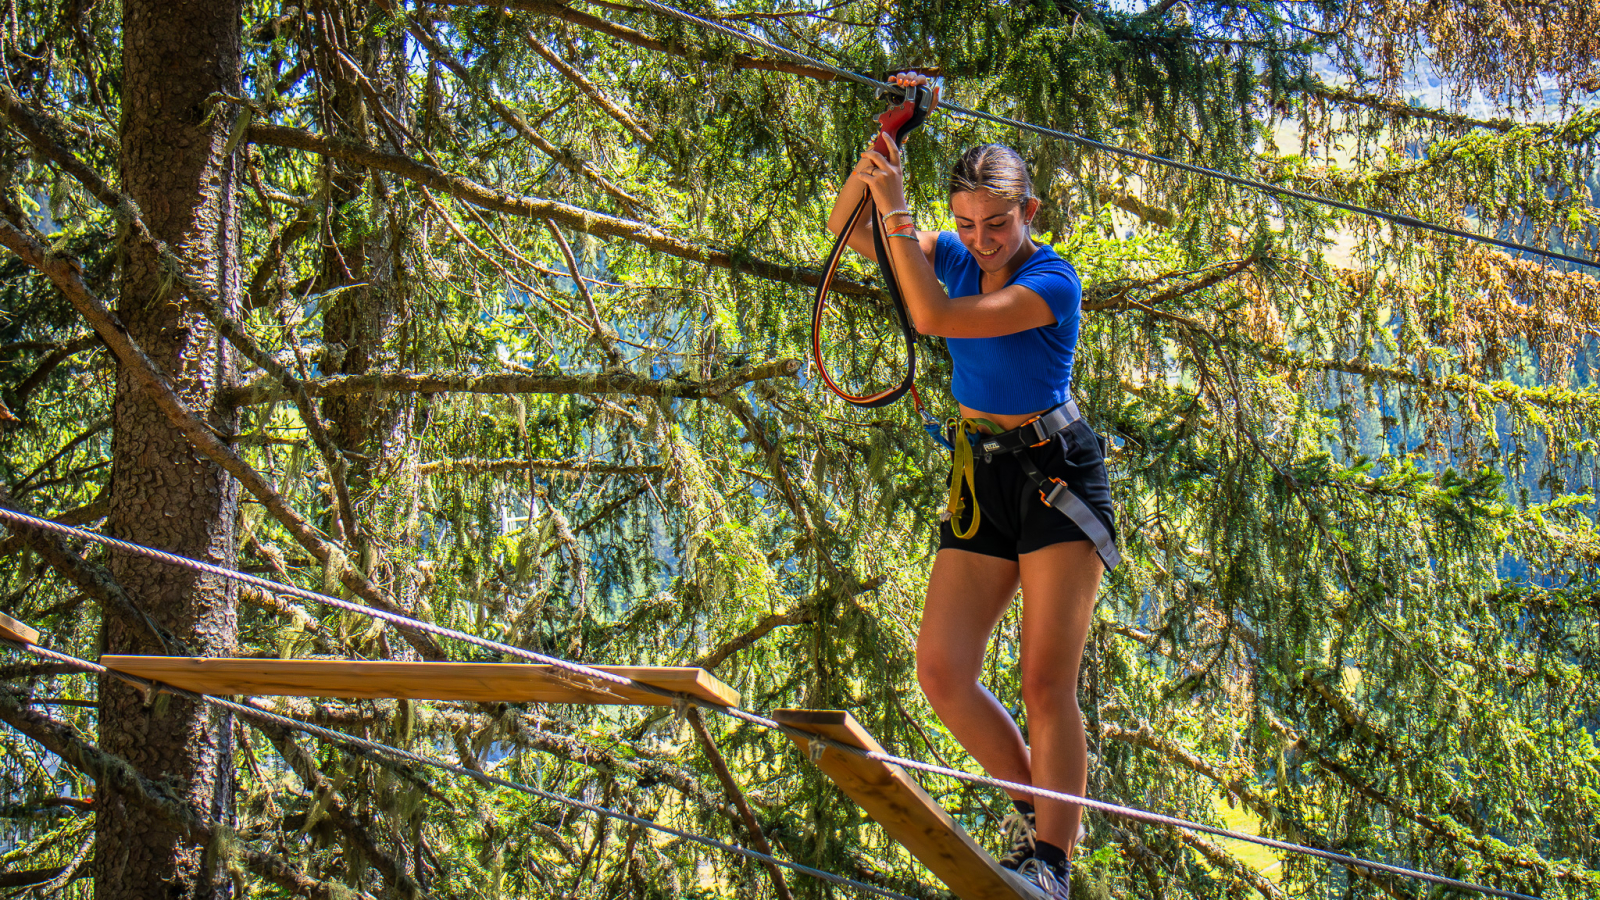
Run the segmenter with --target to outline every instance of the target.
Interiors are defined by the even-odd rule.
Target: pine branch
[[[1235,879],[1250,885],[1257,893],[1268,900],[1281,900],[1285,895],[1274,883],[1224,850],[1213,841],[1179,828],[1167,829],[1187,846],[1195,850],[1213,866],[1227,872]]]
[[[667,470],[663,465],[619,465],[596,460],[520,459],[516,458],[490,459],[464,458],[460,459],[435,461],[418,465],[416,470],[419,475],[428,475],[450,473],[484,474],[538,470],[595,473],[607,475],[661,475]]]
[[[155,250],[163,270],[181,286],[185,294],[197,304],[203,314],[241,353],[281,383],[295,403],[311,437],[322,456],[347,536],[354,539],[359,527],[344,479],[345,465],[320,416],[301,387],[298,379],[257,344],[242,324],[234,319],[210,286],[192,276],[188,266],[147,228],[133,199],[111,188],[101,177],[50,136],[47,126],[52,124],[21,104],[9,89],[0,84],[0,109],[42,154],[71,175],[94,196],[137,238]]]
[[[609,98],[581,72],[567,63],[525,29],[521,32],[524,42],[573,85],[596,106],[621,124],[642,143],[649,145],[654,143],[656,137],[645,128],[629,113]]]
[[[39,364],[15,389],[12,395],[14,400],[12,412],[19,417],[24,416],[29,397],[60,364],[72,356],[96,345],[99,341],[95,335],[84,335],[58,347],[42,360]]]
[[[723,789],[725,795],[738,812],[746,831],[750,846],[758,852],[771,856],[773,852],[742,791],[739,787],[704,723],[697,709],[691,707],[687,709],[686,717],[700,744],[707,760]],[[767,871],[779,900],[794,900],[778,866],[772,862],[762,861],[762,865]]]
[[[1397,816],[1416,823],[1434,834],[1472,850],[1503,874],[1517,869],[1532,870],[1567,883],[1591,888],[1600,887],[1600,873],[1577,870],[1535,855],[1531,858],[1517,854],[1515,849],[1499,839],[1479,837],[1452,818],[1436,818],[1428,815],[1364,780],[1348,767],[1324,752],[1303,746],[1312,762],[1342,781],[1358,794],[1387,808]]]
[[[1397,383],[1422,388],[1434,393],[1448,393],[1463,397],[1510,404],[1525,404],[1545,409],[1600,416],[1600,391],[1593,388],[1574,389],[1559,385],[1526,387],[1507,381],[1483,382],[1461,373],[1438,375],[1357,359],[1344,360],[1318,357],[1283,347],[1244,341],[1236,338],[1222,337],[1223,342],[1257,354],[1265,360],[1289,369],[1335,371],[1359,375],[1379,381]]]
[[[313,797],[319,798],[322,814],[360,853],[365,861],[378,869],[388,894],[412,900],[423,896],[422,890],[397,860],[381,847],[340,797],[333,783],[323,774],[312,755],[296,741],[292,731],[249,719],[251,725],[268,738],[280,755],[299,778]]]
[[[492,91],[485,88],[476,76],[447,52],[425,26],[413,20],[407,28],[427,49],[431,57],[453,72],[476,98],[487,105],[508,125],[541,151],[574,174],[589,180],[618,202],[624,210],[636,216],[649,208],[646,202],[622,189],[571,150],[556,146],[533,129],[519,111],[495,97]]]
[[[1536,855],[1531,858],[1520,855],[1502,842],[1485,840],[1449,818],[1441,819],[1426,815],[1365,781],[1341,761],[1334,758],[1281,722],[1275,722],[1277,729],[1286,741],[1304,753],[1311,762],[1336,777],[1358,793],[1385,806],[1397,815],[1410,820],[1445,838],[1462,844],[1504,870],[1533,869],[1567,882],[1591,886],[1600,885],[1600,873],[1579,871]],[[1393,741],[1356,709],[1355,704],[1331,686],[1307,672],[1302,675],[1302,689],[1308,694],[1329,704],[1352,733],[1365,739],[1380,751],[1396,758],[1402,755]],[[1234,630],[1250,643],[1256,638],[1242,627]]]
[[[1255,791],[1242,776],[1214,766],[1189,749],[1157,732],[1149,723],[1141,720],[1136,728],[1128,728],[1102,721],[1099,729],[1101,736],[1150,750],[1213,782],[1248,808],[1263,822],[1280,829],[1288,840],[1331,852],[1340,852],[1325,836],[1313,831],[1301,820],[1287,809]],[[1414,895],[1390,879],[1357,867],[1347,867],[1348,871],[1362,878],[1397,900],[1410,900]],[[1156,640],[1152,634],[1133,638],[1154,648]]]
[[[1523,125],[1508,119],[1478,119],[1371,94],[1361,94],[1314,79],[1309,79],[1304,82],[1291,85],[1291,90],[1343,105],[1364,107],[1398,118],[1420,119],[1465,129],[1484,129],[1504,133],[1519,127],[1543,128],[1537,125]]]
[[[595,340],[607,354],[611,369],[620,369],[625,361],[616,344],[616,334],[602,322],[591,294],[584,280],[580,275],[575,257],[567,240],[553,220],[546,218],[545,223],[556,242],[566,264],[568,277],[573,281],[576,291],[584,303],[589,317],[587,323],[591,329]]]
[[[579,764],[609,776],[625,776],[641,784],[661,784],[670,787],[701,808],[714,811],[735,824],[739,823],[736,811],[720,800],[691,774],[677,766],[645,756],[641,748],[631,747],[638,755],[632,757],[620,755],[579,741],[571,736],[546,730],[531,723],[528,716],[507,706],[503,712],[490,715],[508,738],[523,746]],[[471,724],[464,716],[482,713],[463,704],[442,704],[436,707],[444,719],[454,725]]]
[[[62,873],[66,871],[65,865],[40,869],[22,870],[0,873],[0,887],[26,887],[43,884],[57,878]],[[72,873],[72,879],[90,877],[92,873],[80,867]]]
[[[110,416],[90,424],[88,428],[79,434],[24,476],[13,486],[12,491],[19,496],[27,491],[30,483],[52,465],[64,457],[79,445],[111,427],[112,421]]]
[[[318,398],[377,392],[392,393],[452,393],[594,395],[617,394],[664,399],[721,399],[747,384],[768,379],[793,377],[801,370],[800,360],[786,359],[748,366],[720,377],[702,381],[672,376],[657,380],[619,371],[590,375],[528,375],[517,373],[496,373],[479,375],[412,372],[384,372],[336,376],[304,382],[308,395]],[[224,392],[223,401],[234,406],[254,405],[286,399],[282,387],[271,379],[265,378]]]
[[[585,532],[601,522],[607,519],[621,509],[650,490],[649,483],[646,478],[643,485],[611,501],[584,521],[573,528],[574,534]],[[559,540],[552,543],[541,552],[541,557],[547,557],[556,552],[562,545]]]
[[[787,468],[780,457],[779,445],[766,431],[752,405],[742,396],[730,395],[718,399],[742,424],[752,441],[761,452],[785,502],[803,532],[807,544],[817,550],[817,557],[827,574],[829,582],[840,583],[844,581],[833,562],[817,543],[818,529],[832,533],[825,516],[818,515],[814,524],[810,506],[788,474]]]
[[[1261,254],[1257,253],[1243,259],[1223,262],[1195,270],[1165,273],[1143,280],[1121,279],[1098,283],[1085,290],[1082,306],[1084,311],[1113,312],[1132,308],[1145,309],[1165,303],[1216,285],[1238,275],[1262,259]],[[1200,277],[1169,288],[1140,301],[1129,300],[1129,295],[1136,291],[1146,291],[1167,281],[1196,275]]]
[[[724,54],[691,43],[675,40],[670,43],[619,24],[585,13],[551,0],[513,0],[498,6],[550,16],[604,34],[621,41],[658,52],[694,59],[714,55],[725,64],[737,68],[782,72],[799,75],[826,82],[833,82],[837,76],[827,70],[786,60],[754,56],[742,53]],[[491,5],[480,0],[430,0],[440,6],[484,6]]]
[[[1287,369],[1298,371],[1316,370],[1345,372],[1381,381],[1423,388],[1433,393],[1446,393],[1468,398],[1508,404],[1523,404],[1558,411],[1600,416],[1600,390],[1592,388],[1573,389],[1560,385],[1526,387],[1507,381],[1483,382],[1461,373],[1436,375],[1359,359],[1344,360],[1318,357],[1281,346],[1214,332],[1213,328],[1197,319],[1166,310],[1153,308],[1136,301],[1118,301],[1156,317],[1184,326],[1209,339]]]
[[[820,592],[785,612],[768,614],[748,630],[725,642],[691,663],[695,667],[713,670],[733,655],[753,645],[777,628],[787,627],[814,622],[817,608],[824,596]],[[845,600],[881,587],[885,579],[880,575],[859,581],[844,589],[834,592],[835,599]]]
[[[254,311],[270,305],[275,298],[267,296],[267,289],[274,275],[278,274],[286,250],[310,232],[319,220],[320,209],[308,207],[303,209],[285,226],[276,230],[268,243],[244,293],[242,304],[246,312]]]
[[[121,323],[82,281],[81,268],[75,260],[52,254],[38,239],[22,231],[6,217],[0,215],[0,243],[46,275],[111,348],[129,377],[150,394],[169,421],[194,447],[234,476],[308,552],[329,567],[343,585],[368,603],[385,611],[402,612],[350,563],[342,550],[327,540],[289,505],[287,498],[231,449],[211,428],[186,409],[164,374],[134,341]],[[444,659],[443,651],[429,635],[408,629],[400,630],[425,659]]]
[[[257,124],[250,127],[248,134],[252,143],[284,147],[327,156],[349,163],[386,171],[484,209],[531,219],[552,219],[573,230],[599,236],[623,239],[659,253],[737,272],[744,272],[780,283],[817,286],[821,274],[816,268],[787,265],[742,253],[738,255],[675,237],[647,223],[611,216],[558,201],[534,196],[515,195],[480,184],[464,176],[451,174],[410,157],[373,148],[358,143],[281,126]],[[864,284],[836,277],[831,286],[839,293],[879,299],[881,292]]]
[[[315,900],[339,900],[354,894],[364,900],[375,900],[370,895],[311,877],[279,857],[233,843],[231,831],[203,816],[163,785],[149,779],[124,759],[84,741],[67,725],[23,707],[9,692],[0,691],[0,720],[53,753],[77,771],[136,806],[150,810],[180,829],[191,842],[210,847],[220,839],[229,841],[228,851],[241,861],[246,869],[295,896],[311,897]]]
[[[65,538],[55,533],[8,522],[14,537],[27,545],[70,583],[95,600],[107,614],[118,616],[142,628],[151,639],[169,655],[194,655],[182,640],[161,625],[141,608],[106,569],[85,559],[73,550]],[[0,506],[24,513],[32,514],[26,507],[12,499],[4,488],[0,486]]]
[[[327,630],[302,607],[281,596],[262,590],[251,585],[241,585],[238,594],[239,602],[257,608],[288,621],[293,627],[309,635],[318,653],[348,658],[355,656],[354,649],[348,646],[334,646]]]
[[[1144,221],[1161,228],[1170,228],[1177,220],[1177,214],[1170,210],[1146,203],[1133,193],[1125,189],[1119,190],[1102,185],[1097,188],[1096,197],[1101,204],[1109,203],[1124,211],[1134,215]]]
[[[75,673],[81,670],[59,663],[19,663],[0,666],[0,681],[11,681],[38,678],[46,678]]]
[[[697,659],[692,663],[693,667],[714,670],[734,654],[752,645],[777,628],[798,625],[815,621],[815,610],[808,605],[801,605],[781,613],[771,613],[761,619],[756,625]]]

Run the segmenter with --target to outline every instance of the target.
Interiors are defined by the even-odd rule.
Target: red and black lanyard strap
[[[881,217],[868,190],[863,195],[832,247],[815,296],[812,319],[812,347],[814,360],[824,383],[835,394],[853,405],[866,408],[884,407],[910,392],[918,410],[926,420],[932,418],[923,409],[914,384],[916,369],[915,334],[885,240]],[[823,318],[831,285],[849,237],[865,214],[868,218],[879,268],[899,319],[906,347],[905,378],[897,385],[874,393],[859,395],[848,392],[833,379],[823,358],[822,349]],[[881,129],[894,135],[897,144],[902,146],[910,132],[923,122],[937,101],[936,93],[922,84],[906,88],[901,102],[876,118]],[[881,132],[874,145],[875,149],[888,156]]]

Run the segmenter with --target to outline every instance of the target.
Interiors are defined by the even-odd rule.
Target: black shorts
[[[939,549],[957,549],[1011,560],[1052,544],[1091,540],[1069,517],[1043,501],[1039,489],[1010,452],[994,454],[988,462],[975,446],[973,483],[981,516],[977,532],[967,539],[956,537],[951,521],[941,523]],[[1114,540],[1117,534],[1104,455],[1106,442],[1081,419],[1044,444],[1023,450],[1046,477],[1060,478],[1104,524]],[[969,528],[973,501],[962,479],[962,498],[965,502],[958,515],[962,531]]]

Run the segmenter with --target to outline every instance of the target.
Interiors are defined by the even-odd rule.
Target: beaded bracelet
[[[907,209],[891,210],[883,214],[882,218],[886,221],[891,217],[896,216],[903,215],[909,218],[913,215]]]

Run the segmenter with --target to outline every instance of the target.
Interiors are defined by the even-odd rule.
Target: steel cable
[[[1091,798],[986,776],[865,749],[796,728],[740,708],[718,704],[691,694],[676,692],[577,663],[290,585],[278,582],[72,526],[66,525],[0,506],[0,520],[79,538],[165,563],[180,566],[379,619],[401,627],[413,628],[566,670],[581,676],[611,682],[671,700],[678,709],[691,705],[859,757],[964,781],[1079,805],[1109,815],[1150,824],[1184,829],[1310,856],[1346,866],[1397,875],[1442,886],[1515,900],[1538,900],[1529,895],[1321,849],[1232,830]]]
[[[1108,153],[1173,168],[1279,196],[1315,203],[1386,221],[1396,225],[1421,229],[1461,239],[1493,245],[1506,250],[1522,252],[1600,270],[1600,262],[1571,255],[1424,221],[1408,215],[1392,213],[1258,180],[1123,147],[1080,135],[962,106],[952,102],[941,101],[940,108],[953,115],[987,121]],[[779,54],[794,61],[825,70],[838,77],[877,89],[899,92],[899,87],[831,64],[722,23],[706,19],[654,0],[635,0],[640,4],[667,16],[701,28],[706,28]]]

